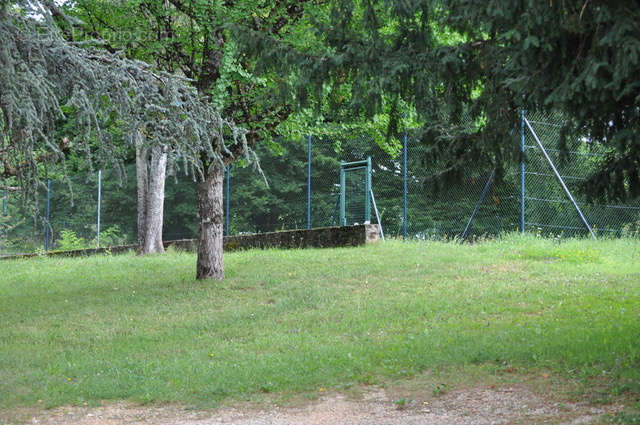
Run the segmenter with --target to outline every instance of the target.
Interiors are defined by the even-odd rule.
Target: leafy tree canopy
[[[249,141],[254,143],[270,136],[277,125],[288,118],[291,112],[291,99],[286,97],[288,81],[266,70],[257,71],[256,58],[243,53],[231,31],[251,30],[266,32],[279,39],[292,39],[302,15],[306,1],[257,2],[253,0],[215,2],[199,0],[128,0],[116,2],[100,0],[79,0],[69,4],[67,13],[79,18],[81,23],[69,27],[66,32],[79,38],[96,37],[104,41],[105,49],[112,51],[124,51],[127,57],[155,64],[166,71],[183,75],[190,80],[198,92],[206,97],[212,107],[249,130]]]
[[[316,94],[329,86],[347,91],[348,108],[373,116],[390,103],[391,128],[399,121],[406,104],[414,107],[424,125],[424,139],[430,143],[432,155],[461,166],[472,161],[501,164],[506,158],[517,159],[519,148],[510,134],[519,128],[519,110],[557,110],[567,115],[567,126],[563,134],[587,139],[611,147],[610,154],[590,180],[589,190],[609,198],[621,198],[640,194],[640,79],[640,5],[639,1],[535,0],[477,1],[472,0],[335,0],[329,8],[316,10],[314,29],[324,48],[292,53],[283,45],[258,34],[252,34],[254,49],[265,51],[272,62],[283,61],[292,67],[300,67],[302,87],[313,87]]]

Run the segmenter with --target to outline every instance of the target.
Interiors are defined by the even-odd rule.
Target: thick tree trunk
[[[223,252],[223,220],[224,216],[223,205],[223,191],[224,165],[216,161],[209,168],[204,181],[200,181],[197,188],[198,192],[199,215],[200,221],[197,262],[197,279],[215,279],[220,280],[224,279]]]
[[[136,144],[136,159],[137,189],[138,193],[137,200],[138,215],[137,219],[138,241],[140,253],[144,254],[160,252],[164,252],[162,237],[163,214],[165,181],[168,154],[166,146],[155,146],[149,149],[143,145],[140,138]]]
[[[141,137],[140,133],[136,142],[136,171],[137,193],[137,237],[138,245],[141,249],[144,245],[146,226],[146,210],[148,190],[148,165],[147,160],[148,154],[148,150],[141,145]]]

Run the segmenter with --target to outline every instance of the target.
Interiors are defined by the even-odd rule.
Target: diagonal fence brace
[[[594,240],[597,239],[595,234],[592,229],[572,195],[554,164],[530,123],[525,117],[524,119],[525,123],[531,132],[534,138],[541,150],[546,159],[550,165],[555,175],[560,183],[566,194],[576,210],[580,218]]]

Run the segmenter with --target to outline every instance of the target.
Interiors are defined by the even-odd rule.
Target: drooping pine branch
[[[145,135],[145,144],[166,146],[170,154],[170,164],[185,163],[190,172],[199,175],[207,172],[204,168],[213,161],[229,162],[241,155],[249,155],[246,132],[221,116],[195,90],[189,81],[166,72],[155,71],[146,63],[126,59],[102,49],[93,41],[74,43],[66,40],[53,20],[57,12],[45,2],[3,0],[0,6],[0,88],[0,175],[18,177],[24,186],[35,187],[39,181],[39,162],[64,161],[66,149],[85,152],[85,159],[89,166],[110,164],[122,171],[123,147],[105,128],[116,118],[124,124],[125,140],[133,146],[139,132]],[[66,113],[72,113],[79,131],[73,139],[66,142],[54,138],[58,122]]]

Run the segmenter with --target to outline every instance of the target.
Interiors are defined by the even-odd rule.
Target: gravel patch
[[[99,407],[62,407],[33,414],[22,423],[49,425],[135,425],[141,424],[170,425],[317,425],[324,424],[359,425],[432,425],[547,424],[588,424],[601,423],[603,415],[618,410],[619,406],[594,406],[583,403],[556,402],[543,399],[520,385],[498,389],[485,387],[455,390],[426,401],[412,401],[394,402],[383,389],[369,389],[356,399],[344,394],[329,394],[303,406],[291,407],[268,406],[259,409],[238,407],[199,411],[173,406],[136,406],[120,402]]]

